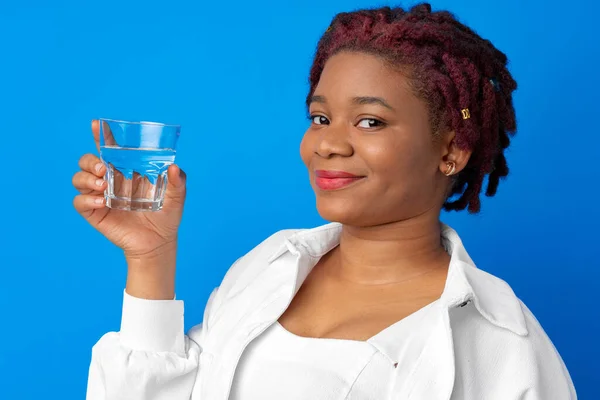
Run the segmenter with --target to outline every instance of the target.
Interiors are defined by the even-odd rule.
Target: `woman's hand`
[[[129,268],[127,291],[132,296],[146,298],[173,298],[177,234],[182,215],[186,191],[186,180],[185,173],[175,165],[171,165],[168,170],[168,181],[163,208],[155,212],[138,212],[117,210],[106,207],[103,194],[108,184],[103,179],[106,169],[98,156],[86,153],[79,161],[80,170],[73,177],[73,186],[81,193],[74,198],[74,207],[90,224],[114,244],[123,249]],[[99,121],[92,121],[92,133],[99,152]]]

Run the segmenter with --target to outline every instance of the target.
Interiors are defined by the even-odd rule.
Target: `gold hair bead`
[[[463,119],[465,120],[470,118],[471,117],[470,112],[468,108],[465,108],[461,110],[462,116]]]

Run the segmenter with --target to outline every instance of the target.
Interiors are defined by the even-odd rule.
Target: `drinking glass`
[[[174,162],[176,153],[176,146],[180,133],[180,126],[151,122],[134,122],[106,119],[100,119],[100,157],[106,168],[105,180],[109,183],[105,192],[106,205],[111,208],[132,211],[158,211],[162,208],[167,184],[167,168]]]

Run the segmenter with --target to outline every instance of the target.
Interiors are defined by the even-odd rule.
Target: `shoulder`
[[[463,383],[482,398],[519,398],[531,400],[557,398],[568,400],[576,399],[575,390],[568,371],[555,346],[533,313],[515,293],[508,282],[475,266],[455,231],[447,227],[444,231],[447,246],[452,255],[451,267],[444,292],[450,314],[450,322],[455,351],[458,392]],[[489,393],[497,393],[499,397],[488,397]]]
[[[555,346],[536,317],[523,301],[515,295],[507,282],[486,272],[486,279],[504,289],[492,298],[487,299],[487,309],[477,310],[481,305],[473,304],[467,307],[458,307],[451,311],[451,322],[456,354],[457,373],[459,377],[477,377],[468,385],[483,396],[486,393],[496,393],[507,398],[514,396],[525,399],[538,400],[554,398],[572,400],[577,398],[574,386],[566,366]],[[512,328],[510,324],[506,325],[499,323],[508,321],[517,317],[522,330]],[[494,307],[490,307],[490,302],[494,302]],[[457,382],[460,391],[460,378]]]
[[[514,379],[521,379],[523,384],[525,399],[543,399],[558,398],[568,400],[576,400],[577,396],[570,374],[562,358],[554,344],[536,317],[523,301],[519,299],[527,330],[527,335],[520,337],[515,341],[511,354],[516,358],[522,376]]]
[[[549,337],[536,317],[523,301],[519,300],[521,305],[527,326],[528,334],[519,349],[523,355],[522,363],[526,364],[535,365],[531,378],[536,380],[538,385],[530,390],[539,396],[534,398],[551,398],[561,393],[560,399],[575,399],[577,398],[572,380],[567,368],[563,360],[554,344]]]
[[[270,259],[273,255],[285,245],[287,239],[307,229],[285,229],[275,232],[269,236],[247,253],[236,260],[226,273],[218,289],[222,296],[231,291],[238,285],[245,286],[268,267]]]
[[[243,256],[237,259],[227,271],[219,286],[214,289],[207,302],[204,312],[203,323],[192,328],[189,334],[200,338],[212,323],[213,318],[227,301],[237,293],[242,291],[269,266],[269,258],[285,245],[287,239],[296,234],[307,229],[283,229],[272,234]]]

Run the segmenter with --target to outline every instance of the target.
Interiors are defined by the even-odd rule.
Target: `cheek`
[[[381,182],[385,182],[390,186],[400,185],[406,187],[411,186],[412,182],[419,182],[426,178],[429,170],[437,164],[434,160],[434,150],[430,142],[422,141],[410,140],[410,138],[402,139],[397,136],[395,140],[383,140],[379,143],[375,142],[369,144],[363,147],[364,158],[369,160],[369,167]]]

